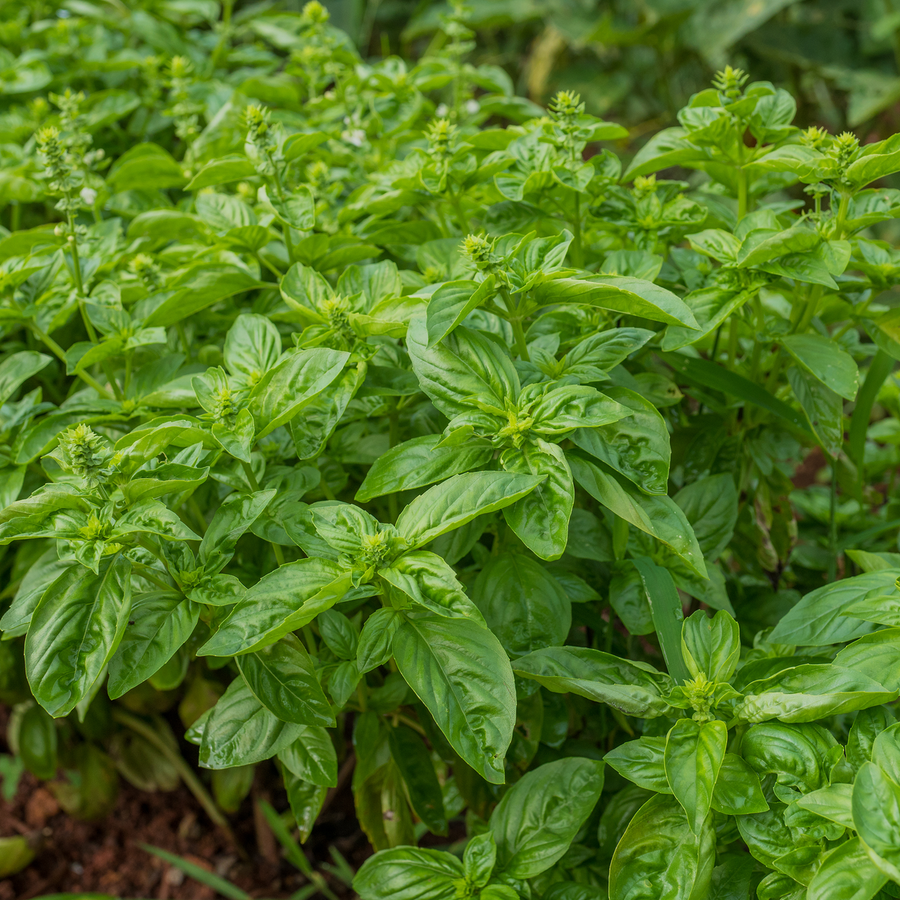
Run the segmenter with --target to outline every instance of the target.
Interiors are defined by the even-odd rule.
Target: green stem
[[[580,193],[576,192],[574,200],[573,240],[573,262],[577,268],[584,268],[584,260],[582,240],[582,225],[581,216]]]
[[[831,462],[831,481],[829,515],[829,543],[828,566],[828,579],[830,583],[835,580],[837,570],[838,546],[838,536],[836,514],[837,476],[837,459],[833,458]]]
[[[142,737],[155,747],[176,770],[188,788],[207,813],[210,818],[224,833],[243,858],[247,856],[241,844],[239,844],[226,818],[179,752],[171,747],[159,734],[157,730],[140,719],[124,711],[118,707],[114,707],[112,714],[113,719]]]
[[[737,169],[738,187],[738,208],[737,217],[739,221],[748,213],[748,178],[746,170],[742,166]]]
[[[514,317],[509,320],[513,330],[515,342],[515,347],[516,351],[523,361],[530,361],[526,340],[521,318]]]
[[[65,352],[58,343],[47,334],[32,320],[29,323],[30,327],[43,343],[64,363],[66,363],[66,357]],[[77,371],[75,374],[83,381],[97,392],[103,399],[113,399],[111,394],[98,382],[88,373],[83,371]]]
[[[841,199],[839,205],[837,218],[835,227],[836,231],[835,239],[842,239],[844,235],[844,228],[846,217],[849,207],[849,203],[851,198],[851,194],[847,192],[841,192]]]
[[[260,485],[255,475],[252,470],[251,464],[243,460],[240,460],[241,465],[253,492],[260,491]]]

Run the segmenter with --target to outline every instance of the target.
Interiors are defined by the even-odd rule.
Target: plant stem
[[[139,718],[115,706],[111,714],[114,720],[138,734],[154,746],[176,770],[188,788],[206,812],[211,820],[220,828],[244,860],[248,858],[246,852],[233,833],[227,820],[203,785],[196,776],[191,768],[178,751],[173,749],[157,732],[154,728]]]
[[[576,191],[574,201],[573,239],[573,262],[577,268],[584,268],[584,260],[582,240],[582,228],[580,198],[580,193]]]
[[[514,317],[509,320],[513,330],[515,341],[515,350],[524,361],[530,361],[526,340],[521,318]]]
[[[836,578],[838,550],[838,536],[836,514],[837,476],[836,470],[837,466],[837,459],[833,458],[831,464],[831,478],[829,520],[829,544],[828,577],[829,582],[833,582]]]
[[[65,352],[58,343],[47,334],[32,320],[28,324],[34,332],[45,345],[64,363],[66,363],[66,357]],[[98,382],[88,373],[83,371],[76,371],[76,375],[89,386],[95,390],[103,399],[113,399],[112,395]]]

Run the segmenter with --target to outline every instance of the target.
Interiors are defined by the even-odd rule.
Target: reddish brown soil
[[[261,815],[254,815],[253,796],[266,798],[278,809],[286,808],[286,799],[273,766],[259,766],[253,792],[230,821],[238,843],[248,858],[242,860],[237,848],[210,821],[191,793],[183,786],[172,792],[145,793],[121,779],[118,799],[112,813],[95,823],[76,820],[63,813],[52,793],[29,774],[23,775],[12,803],[0,802],[0,837],[23,834],[40,841],[38,856],[26,869],[11,878],[0,880],[0,900],[28,900],[49,894],[67,892],[98,892],[120,898],[153,898],[157,900],[212,900],[219,895],[141,848],[141,842],[163,848],[228,879],[255,898],[285,898],[308,883],[303,875],[282,858],[281,849]],[[353,896],[349,889],[319,866],[332,861],[328,850],[334,846],[356,870],[371,850],[357,823],[348,782],[337,791],[324,810],[304,850],[340,898]]]

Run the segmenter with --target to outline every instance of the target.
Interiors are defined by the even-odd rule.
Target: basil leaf
[[[425,616],[405,620],[393,638],[394,657],[399,669],[406,681],[429,710],[438,726],[461,758],[490,783],[504,783],[503,758],[510,743],[515,722],[515,694],[513,676],[506,655],[498,641],[488,630],[469,620]]]

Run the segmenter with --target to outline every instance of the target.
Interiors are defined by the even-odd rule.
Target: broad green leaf
[[[489,462],[493,455],[493,447],[475,444],[452,446],[437,446],[441,439],[441,435],[433,434],[414,438],[392,448],[380,456],[369,469],[355,497],[357,501],[364,502],[389,493],[425,486],[454,475],[481,468]]]
[[[132,623],[127,627],[121,642],[109,661],[108,693],[112,699],[118,698],[147,680],[166,664],[191,636],[199,618],[200,607],[179,594],[158,591],[135,596],[130,616]]]
[[[390,729],[388,734],[392,757],[404,781],[412,807],[433,834],[447,835],[448,826],[441,789],[429,751],[420,737],[411,729],[401,725]]]
[[[549,690],[559,693],[571,692],[595,701],[607,703],[627,715],[649,717],[669,714],[671,708],[664,698],[673,685],[669,676],[659,672],[646,663],[624,660],[602,651],[575,647],[551,647],[538,650],[513,661],[513,670],[517,675],[535,680]]]
[[[145,327],[170,326],[234,295],[258,288],[262,284],[244,268],[232,265],[199,263],[187,269],[171,286],[169,290],[159,296],[159,302],[149,306],[143,323]],[[145,303],[149,304],[157,298],[151,296]]]
[[[491,274],[479,284],[473,281],[453,281],[443,284],[429,299],[426,315],[428,342],[429,348],[439,343],[465,319],[467,315],[492,297],[495,291],[495,277]]]
[[[578,447],[622,474],[644,491],[651,494],[666,494],[671,454],[668,431],[664,420],[651,402],[632,390],[617,386],[604,389],[607,396],[631,410],[631,415],[615,423],[592,428],[579,428],[570,437]]]
[[[478,516],[507,507],[534,490],[543,480],[542,476],[501,472],[460,473],[431,488],[412,501],[400,514],[396,523],[397,531],[413,547],[421,547],[443,534],[464,525]]]
[[[807,900],[869,900],[876,895],[888,880],[888,875],[873,862],[859,838],[850,838],[831,850],[824,859],[809,885],[806,895]]]
[[[565,455],[558,445],[539,439],[525,444],[520,448],[511,448],[503,452],[500,458],[501,464],[508,472],[534,476],[538,483],[534,489],[504,510],[504,517],[512,530],[529,549],[542,559],[551,560],[559,558],[565,550],[568,538],[569,522],[574,504],[574,485],[570,468]]]
[[[593,497],[616,515],[667,545],[694,571],[703,577],[707,576],[703,555],[689,522],[675,502],[666,496],[645,495],[627,481],[621,480],[604,468],[602,463],[594,463],[582,454],[574,452],[567,456],[576,481]]]
[[[731,540],[738,517],[739,500],[733,477],[729,474],[719,474],[705,477],[682,488],[673,498],[684,513],[690,523],[704,557],[710,560],[718,559]]]
[[[656,900],[706,900],[715,861],[715,833],[708,822],[697,832],[692,832],[683,809],[673,797],[658,795],[647,802],[632,819],[614,853],[610,869],[609,888],[610,900],[642,900],[651,896]]]
[[[274,756],[294,741],[305,726],[283,722],[265,708],[253,694],[242,678],[235,678],[211,711],[203,731],[200,746],[200,765],[205,768],[219,769],[256,763]]]
[[[252,653],[243,654],[237,658],[237,665],[242,677],[253,694],[267,709],[283,721],[303,725],[333,726],[334,714],[321,688],[312,659],[299,642],[286,636],[276,643]]]
[[[682,718],[674,725],[667,736],[664,757],[666,775],[673,794],[685,810],[690,828],[696,834],[700,834],[705,825],[712,802],[714,789],[725,754],[727,739],[727,729],[724,722],[715,720],[701,724],[691,719]]]
[[[880,871],[895,882],[900,882],[900,787],[874,762],[863,763],[853,785],[851,805],[854,825],[871,860]]]
[[[457,900],[461,886],[465,883],[462,862],[450,853],[429,849],[404,846],[382,851],[367,859],[354,878],[352,886],[362,900]]]
[[[185,191],[198,191],[202,189],[245,179],[254,176],[256,172],[254,164],[247,157],[236,154],[231,154],[206,163],[184,188]]]
[[[858,370],[854,359],[834,341],[820,334],[794,334],[781,337],[780,342],[803,369],[820,381],[828,388],[848,400],[854,400],[858,387]]]
[[[520,391],[519,380],[507,351],[489,338],[464,326],[459,326],[439,344],[429,348],[425,319],[420,317],[412,321],[407,334],[407,348],[421,389],[448,418],[473,410],[473,399],[504,411],[507,401],[514,403]]]
[[[249,408],[255,419],[259,430],[256,439],[261,439],[296,416],[299,412],[340,375],[349,358],[349,353],[323,348],[294,351],[285,355],[275,367],[268,370],[251,392],[249,399]]]
[[[900,569],[885,569],[841,580],[817,589],[805,595],[777,624],[771,635],[771,640],[777,643],[805,646],[824,646],[851,641],[874,630],[874,625],[842,614],[853,603],[863,599],[867,596],[891,595],[895,592],[894,583],[900,575]]]
[[[737,623],[726,611],[718,611],[711,619],[704,611],[697,611],[684,621],[682,628],[682,656],[693,678],[703,674],[709,681],[724,683],[729,682],[738,664],[741,648],[739,628]]]
[[[25,661],[28,680],[36,700],[54,717],[66,716],[85,697],[90,694],[123,637],[131,609],[131,563],[122,555],[101,559],[98,574],[76,565],[70,568],[45,592],[33,614],[25,643]]]
[[[20,385],[47,366],[51,361],[51,357],[44,354],[31,351],[21,351],[16,353],[9,354],[0,364],[0,407],[9,400]]]
[[[603,764],[595,760],[575,757],[550,762],[524,775],[504,796],[491,816],[490,825],[497,847],[497,871],[508,877],[519,879],[533,878],[549,868],[565,854],[579,830],[590,815],[600,796],[603,786]]]
[[[769,807],[756,772],[739,756],[733,753],[725,752],[719,771],[711,801],[711,808],[726,815],[745,815],[765,812]]]
[[[198,655],[217,656],[232,656],[257,650],[274,643],[282,636],[311,622],[320,612],[331,607],[343,597],[352,586],[350,576],[342,567],[325,559],[309,558],[282,566],[264,577],[248,591],[244,598],[221,623],[215,633],[198,651]]]
[[[490,558],[479,574],[472,589],[472,597],[490,629],[498,638],[509,656],[517,657],[548,646],[563,644],[568,635],[572,617],[570,601],[562,586],[541,564],[522,554],[504,553]]]
[[[204,535],[199,547],[198,553],[201,564],[210,572],[218,572],[232,557],[238,540],[262,514],[277,493],[274,489],[247,494],[235,493],[229,495],[218,508]]]
[[[666,738],[662,736],[644,736],[638,739],[626,742],[608,752],[604,757],[604,761],[625,778],[642,788],[658,793],[671,794],[672,790],[666,774],[665,763]]]
[[[594,276],[590,279],[563,278],[546,281],[533,290],[534,299],[543,306],[567,303],[594,307],[674,325],[681,325],[691,328],[697,328],[697,323],[689,307],[673,293],[649,281],[625,276]]]
[[[804,369],[792,365],[787,372],[787,377],[792,389],[804,412],[813,432],[825,451],[834,458],[840,453],[843,440],[843,403],[840,396]]]
[[[466,594],[453,569],[439,555],[426,551],[412,551],[402,555],[389,566],[378,569],[378,576],[412,600],[415,605],[441,616],[472,619],[480,624],[484,624],[481,614]]]
[[[334,746],[328,731],[324,727],[309,725],[298,726],[294,739],[278,751],[278,759],[289,772],[307,782],[325,787],[337,786],[338,774],[337,758]]]
[[[503,760],[511,739],[515,720],[515,693],[512,673],[505,653],[496,638],[485,628],[469,620],[428,616],[407,619],[396,632],[393,643],[395,661],[406,681],[428,708],[442,732],[462,759],[491,783],[503,783],[505,778]]]
[[[891,702],[897,697],[897,691],[888,691],[884,686],[859,672],[834,665],[806,664],[784,670],[768,678],[753,682],[744,688],[744,697],[735,708],[735,714],[746,721],[759,722],[775,718],[783,722],[810,722],[830,716]]]

